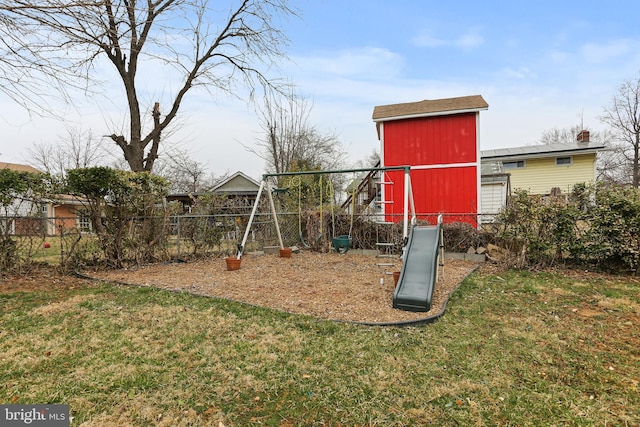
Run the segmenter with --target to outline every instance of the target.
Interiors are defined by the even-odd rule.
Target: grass
[[[18,248],[18,254],[23,259],[52,266],[59,266],[64,253],[67,257],[71,245],[76,241],[77,235],[70,235],[64,238],[57,236],[31,236],[15,238]],[[94,263],[103,259],[103,255],[99,240],[95,235],[83,234],[78,246],[74,250],[79,257]],[[187,258],[193,255],[193,245],[188,239],[183,238],[178,246],[177,237],[171,236],[168,240],[167,255],[170,259]],[[223,240],[213,247],[198,250],[198,255],[205,253],[235,254],[237,250],[237,242],[229,240]],[[260,242],[248,240],[246,251],[256,250],[261,246]]]
[[[621,426],[640,425],[640,350],[638,282],[600,278],[563,277],[559,275],[506,272],[498,274],[476,274],[469,278],[451,299],[445,316],[433,325],[405,328],[375,328],[330,322],[217,300],[145,288],[128,288],[104,284],[49,291],[0,293],[0,403],[69,403],[75,426],[321,426],[501,425],[506,426],[594,425]]]

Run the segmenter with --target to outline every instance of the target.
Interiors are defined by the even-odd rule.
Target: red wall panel
[[[437,214],[443,214],[445,222],[453,222],[464,221],[475,225],[477,209],[477,168],[471,166],[454,168],[411,170],[411,183],[415,205],[415,210],[420,219],[426,219],[433,223]],[[386,200],[392,202],[385,205],[386,207],[387,220],[396,222],[402,219],[404,205],[403,172],[389,172],[390,178],[394,185],[387,186]]]
[[[384,166],[395,166],[399,165],[422,166],[477,162],[477,135],[476,112],[444,116],[440,116],[385,122],[383,127],[384,137]],[[411,169],[412,188],[417,212],[424,219],[430,219],[440,213],[444,214],[446,222],[465,221],[475,225],[475,217],[478,207],[478,181],[477,168],[474,166],[422,169]],[[387,220],[399,221],[402,217],[403,207],[403,172],[389,172],[390,177],[396,184],[386,189],[386,205]],[[465,217],[459,214],[470,214]]]
[[[390,121],[384,123],[384,157],[386,166],[407,165],[425,165],[475,162],[477,156],[476,113],[468,113],[446,116],[439,116],[404,120]]]

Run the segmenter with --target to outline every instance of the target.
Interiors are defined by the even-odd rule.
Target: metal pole
[[[251,226],[256,212],[265,183],[265,180],[263,180],[259,188],[250,216],[241,244],[238,249],[237,259],[241,259]]]
[[[407,166],[389,166],[391,167],[369,168],[348,169],[338,170],[330,170],[310,171],[288,172],[268,174],[263,174],[263,180],[267,177],[292,176],[299,175],[318,175],[339,173],[360,172],[379,171],[402,170],[406,171],[411,167]]]
[[[180,245],[181,237],[181,231],[180,216],[177,216],[177,259],[180,260],[181,256],[181,249]]]
[[[408,236],[408,221],[409,199],[409,188],[410,184],[409,173],[410,169],[405,167],[404,172],[404,196],[403,227],[403,239],[406,239]]]
[[[409,176],[409,187],[410,207],[412,215],[411,222],[412,225],[415,225],[417,220],[416,214],[414,197],[412,187],[411,180]]]
[[[266,182],[267,189],[267,193],[271,209],[278,238],[281,250],[285,248],[284,247],[280,230],[276,212],[275,205],[269,184],[265,179],[263,182]]]

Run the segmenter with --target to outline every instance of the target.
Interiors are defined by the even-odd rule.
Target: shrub
[[[518,267],[549,266],[561,262],[595,266],[611,270],[623,269],[637,272],[640,267],[640,193],[637,189],[603,185],[593,186],[580,185],[575,187],[569,198],[557,197],[543,197],[529,194],[525,191],[517,191],[499,217],[495,237],[503,242],[503,246],[511,251],[513,255],[511,262]]]
[[[120,171],[105,167],[93,167],[68,171],[66,184],[69,192],[81,196],[84,201],[94,230],[102,246],[105,259],[111,266],[120,268],[126,260],[132,260],[139,264],[156,260],[166,248],[169,231],[168,212],[163,202],[164,197],[168,191],[169,185],[165,179],[145,172],[141,173]]]

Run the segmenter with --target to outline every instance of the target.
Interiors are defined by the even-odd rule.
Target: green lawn
[[[75,426],[449,426],[640,426],[640,331],[640,285],[638,281],[526,273],[506,272],[498,274],[474,273],[451,298],[445,317],[430,326],[403,328],[376,328],[330,322],[227,302],[151,289],[89,284],[71,289],[0,293],[0,403],[69,403]]]

